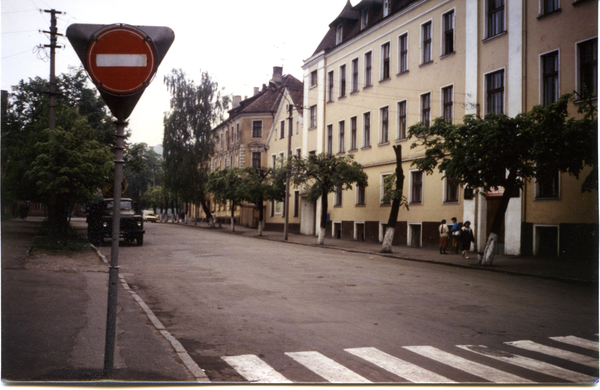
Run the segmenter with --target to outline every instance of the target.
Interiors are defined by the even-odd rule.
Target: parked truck
[[[114,202],[113,198],[106,198],[101,201],[88,206],[86,219],[88,226],[88,240],[93,244],[97,246],[102,245],[105,238],[112,238],[112,222]],[[120,228],[119,237],[123,237],[126,242],[131,242],[136,241],[137,245],[143,245],[143,240],[145,232],[143,222],[144,224],[143,216],[136,213],[132,199],[128,198],[122,198],[120,206]]]

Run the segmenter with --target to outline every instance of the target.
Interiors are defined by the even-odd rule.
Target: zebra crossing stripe
[[[318,352],[312,351],[308,351],[306,352],[286,352],[285,354],[323,378],[332,383],[371,383],[370,381]]]
[[[598,369],[599,367],[599,362],[597,357],[595,358],[583,355],[577,353],[556,348],[540,344],[527,340],[519,340],[521,341],[507,342],[503,343],[509,345],[519,348],[536,352],[570,361]]]
[[[266,383],[292,383],[292,382],[279,373],[255,355],[240,355],[238,356],[225,356],[221,358],[225,361],[247,380],[251,382]]]
[[[533,382],[512,374],[465,359],[430,346],[405,346],[404,348],[421,355],[466,372],[495,383],[530,383]]]
[[[409,381],[416,383],[452,383],[454,381],[418,366],[395,357],[381,351],[375,348],[353,348],[344,350],[365,360]]]
[[[595,341],[591,341],[574,336],[567,336],[563,337],[550,337],[550,339],[560,342],[592,350],[599,351],[599,343]]]
[[[458,347],[478,354],[521,367],[576,383],[588,383],[594,380],[593,377],[569,370],[544,362],[521,356],[512,354],[504,351],[488,348],[481,345],[477,346],[469,345],[458,346]]]

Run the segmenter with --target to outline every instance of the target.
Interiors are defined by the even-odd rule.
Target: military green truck
[[[112,221],[114,202],[113,198],[105,198],[100,202],[92,204],[87,207],[88,240],[94,245],[99,246],[103,243],[105,238],[112,238]],[[144,221],[142,215],[136,214],[133,201],[129,198],[122,198],[121,201],[120,229],[119,236],[123,238],[126,242],[131,242],[136,241],[137,245],[143,245],[143,240],[145,231],[143,225]]]

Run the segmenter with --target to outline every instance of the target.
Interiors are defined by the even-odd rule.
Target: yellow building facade
[[[391,206],[381,203],[383,179],[395,169],[394,145],[402,145],[404,190],[409,202],[409,210],[400,209],[394,244],[417,246],[435,246],[438,240],[437,228],[441,219],[470,220],[476,233],[477,247],[483,249],[499,194],[471,195],[439,174],[427,175],[410,165],[424,151],[410,148],[412,141],[406,138],[408,126],[442,117],[458,124],[466,114],[484,115],[490,111],[514,116],[563,93],[580,90],[584,72],[588,80],[595,71],[597,84],[597,1],[451,0],[364,0],[353,6],[348,2],[310,58],[304,63],[304,124],[301,151],[309,153],[353,154],[369,176],[369,186],[329,196],[328,235],[339,238],[381,241]],[[598,241],[597,192],[580,194],[581,181],[567,175],[559,175],[549,190],[547,183],[528,183],[522,192],[512,199],[506,213],[499,251],[508,254],[567,255],[585,244],[597,253]],[[301,215],[300,232],[312,235],[321,212],[317,203],[314,210]],[[559,65],[547,72],[551,60]]]

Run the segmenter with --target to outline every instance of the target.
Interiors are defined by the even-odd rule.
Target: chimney
[[[232,109],[234,109],[240,106],[241,100],[241,96],[239,95],[234,95],[232,101],[232,105],[233,105]]]
[[[274,66],[276,67],[273,67],[273,76],[272,81],[278,84],[280,84],[283,80],[283,67],[278,66]]]
[[[257,96],[255,95],[259,94],[259,87],[254,87],[254,95],[252,96]]]

